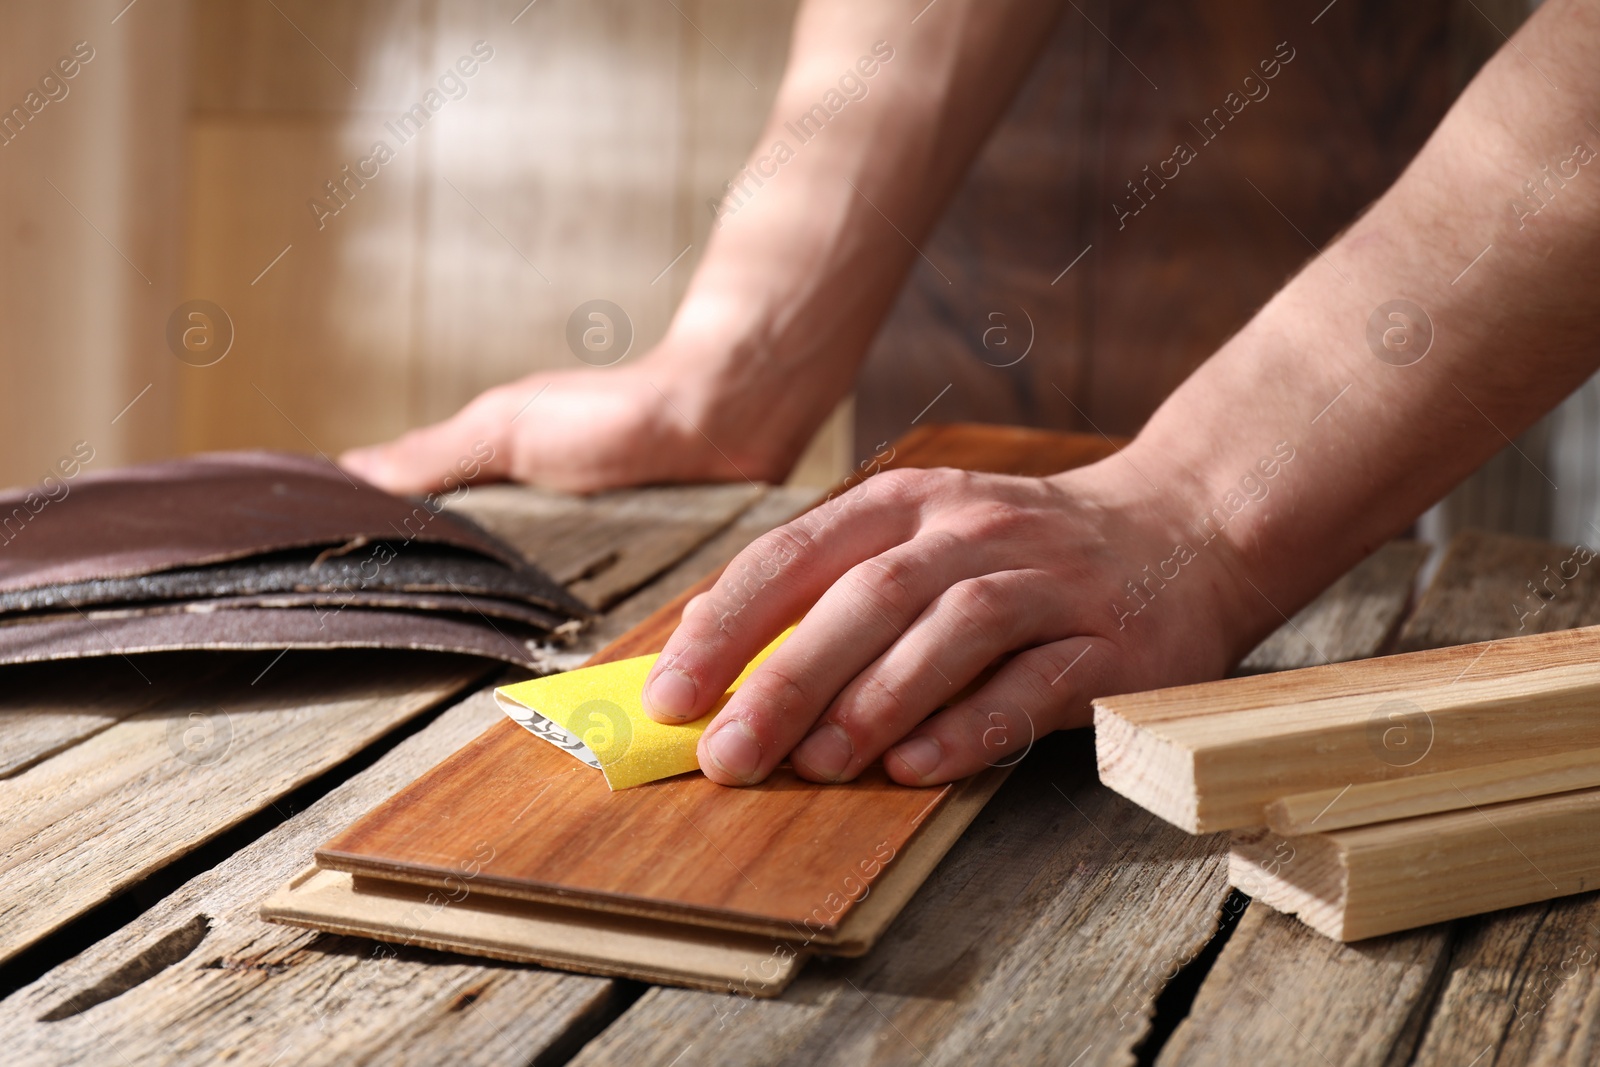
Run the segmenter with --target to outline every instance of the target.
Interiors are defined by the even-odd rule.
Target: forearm
[[[1055,13],[1055,0],[945,0],[861,5],[850,0],[807,0],[797,20],[789,65],[773,111],[744,169],[736,174],[720,206],[712,239],[656,360],[692,386],[685,403],[720,446],[764,469],[793,456],[849,386],[926,233],[1028,69]]]
[[[1588,120],[1600,120],[1600,14],[1592,3],[1548,3],[1473,82],[1402,178],[1370,211],[1320,254],[1156,413],[1127,456],[1190,511],[1195,539],[1221,548],[1214,558],[1239,581],[1242,642],[1260,635],[1371,549],[1404,529],[1418,514],[1579,384],[1600,360],[1600,256],[1600,134]],[[1431,347],[1419,362],[1403,366],[1404,353],[1376,355],[1367,338],[1373,310],[1398,297],[1423,307],[1432,325]],[[1256,467],[1285,441],[1295,457],[1268,479]],[[1524,194],[1529,180],[1539,183],[1542,205]]]

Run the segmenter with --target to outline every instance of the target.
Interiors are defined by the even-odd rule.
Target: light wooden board
[[[417,948],[386,950],[366,940],[331,936],[265,923],[256,916],[261,901],[308,862],[316,843],[501,716],[487,690],[451,709],[374,764],[209,871],[189,881],[124,927],[0,1002],[0,1028],[8,1035],[6,1057],[10,1063],[127,1062],[348,1064],[527,1063],[583,1036],[591,1018],[604,1018],[615,987],[607,981],[458,957]]]
[[[1292,795],[1273,802],[1266,809],[1268,828],[1280,835],[1324,833],[1340,829],[1577,790],[1600,787],[1600,749],[1583,748],[1542,756],[1510,760],[1409,778]]]
[[[236,657],[225,675],[176,689],[151,703],[131,666],[124,681],[126,701],[142,709],[23,772],[0,781],[0,878],[8,889],[0,903],[0,959],[8,958],[68,921],[265,806],[486,673],[482,661],[398,653],[292,654],[268,671],[269,656]]]
[[[1294,914],[1330,938],[1353,941],[1600,887],[1600,790],[1588,789],[1290,838],[1262,829],[1235,832],[1230,853],[1230,883],[1280,911]]]
[[[1554,754],[1575,747],[1600,746],[1600,720],[1589,713],[1600,698],[1600,626],[1364,660],[1357,662],[1095,700],[1095,725],[1102,781],[1186,829],[1199,832],[1265,825],[1265,805],[1287,794],[1461,769],[1506,757]]]
[[[1526,986],[1561,967],[1579,946],[1600,947],[1593,893],[1348,945],[1330,942],[1295,919],[1253,904],[1159,1061],[1165,1066],[1229,1067],[1242,1061],[1277,1061],[1285,1050],[1308,1049],[1299,1061],[1324,1063],[1310,1048],[1321,1048],[1332,1063],[1377,1066],[1409,1062],[1436,1065],[1586,1062],[1596,995],[1594,966],[1588,964],[1547,994],[1553,1007],[1529,1024],[1526,1037],[1506,1028],[1510,1003],[1537,1006]],[[1507,609],[1532,574],[1570,554],[1570,547],[1466,533],[1457,539],[1397,640],[1407,649],[1516,634],[1516,616]],[[1590,595],[1566,611],[1569,625],[1600,624],[1600,601]]]

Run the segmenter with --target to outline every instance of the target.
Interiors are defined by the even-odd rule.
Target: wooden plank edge
[[[771,942],[763,938],[722,934],[687,927],[473,894],[454,902],[422,887],[359,878],[311,866],[261,904],[260,918],[274,923],[553,968],[566,971],[723,992],[733,987],[758,997],[777,996],[796,977],[806,958],[802,951],[776,952]]]
[[[1600,748],[1585,748],[1549,755],[1506,761],[1386,781],[1350,785],[1340,789],[1326,789],[1284,796],[1266,806],[1267,828],[1286,837],[1323,832],[1600,786]]]
[[[1595,889],[1600,885],[1600,789],[1590,789],[1287,839],[1264,829],[1235,833],[1229,855],[1229,881],[1240,890],[1338,940],[1352,941]]]

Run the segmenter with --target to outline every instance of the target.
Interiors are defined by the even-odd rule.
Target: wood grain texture
[[[590,607],[602,613],[680,561],[729,524],[764,495],[766,487],[741,482],[722,485],[664,487],[622,490],[584,497],[521,486],[493,485],[474,488],[451,507],[517,548]]]
[[[1212,938],[1224,898],[1215,840],[1190,838],[1095,784],[1086,734],[1047,737],[1014,774],[871,952],[857,961],[814,961],[780,999],[761,1001],[667,989],[652,989],[585,1049],[574,1062],[584,1067],[621,1062],[664,1067],[675,1063],[832,1064],[1123,1064],[1145,1033],[1154,999],[1169,976]]]
[[[318,850],[318,865],[355,874],[438,883],[474,859],[457,828],[467,824],[497,848],[478,878],[485,891],[545,902],[584,900],[594,907],[657,918],[672,918],[776,936],[810,922],[819,944],[833,941],[855,901],[839,892],[842,878],[872,881],[949,792],[947,786],[922,790],[896,786],[877,766],[847,785],[818,786],[782,768],[759,787],[728,790],[694,774],[615,793],[556,749],[533,741],[508,719]],[[1112,446],[1096,439],[960,426],[922,430],[896,446],[894,463],[1036,470],[1042,465],[1057,469],[1104,455]],[[659,651],[681,614],[669,605],[595,657],[594,663]],[[522,818],[534,803],[561,815],[547,820]],[[657,849],[637,850],[638,841],[662,842]]]
[[[1398,652],[1572,629],[1600,623],[1600,568],[1589,549],[1476,530],[1464,531],[1452,540],[1431,583],[1418,602],[1417,610],[1397,636]]]
[[[1283,797],[1267,806],[1267,827],[1279,835],[1317,833],[1514,800],[1600,787],[1600,748],[1583,748],[1542,756],[1517,759],[1379,783],[1370,783]]]
[[[9,890],[0,903],[0,959],[8,958],[78,915],[201,844],[484,674],[482,661],[392,653],[300,654],[288,658],[291,670],[266,670],[270,657],[236,657],[225,675],[210,680],[203,675],[151,702],[126,660],[125,700],[139,710],[47,760],[0,782],[0,804],[8,814],[0,831],[0,876]]]
[[[732,790],[694,773],[613,793],[599,775],[507,720],[318,849],[317,863],[325,869],[441,885],[474,859],[473,846],[460,831],[490,842],[495,851],[476,880],[482,891],[545,903],[576,902],[605,910],[783,937],[810,921],[823,945],[837,939],[840,922],[853,904],[844,880],[871,882],[937,807],[949,787],[915,789],[894,785],[878,767],[845,786],[817,786],[782,768],[758,786]]]
[[[309,868],[262,904],[262,917],[274,922],[502,959],[537,963],[566,970],[760,997],[776,996],[786,988],[817,947],[817,928],[808,922],[803,928],[785,930],[781,939],[550,903],[539,904],[470,890],[481,869],[475,863],[438,888]],[[1006,768],[994,768],[956,784],[940,816],[917,834],[866,892],[858,879],[846,880],[846,891],[867,893],[841,924],[838,939],[826,949],[830,955],[855,957],[867,953],[1006,778]]]
[[[169,699],[195,681],[225,669],[216,657],[176,655],[147,658],[140,667],[150,684],[129,685],[139,681],[126,662],[111,659],[10,667],[4,674],[5,687],[0,696],[0,778],[7,778],[163,700]]]
[[[1395,541],[1382,546],[1261,643],[1239,665],[1238,674],[1255,674],[1349,661],[1371,655],[1373,632],[1384,633],[1383,642],[1399,627],[1411,598],[1413,580],[1428,556],[1431,546],[1413,541]]]
[[[1243,1063],[1335,1064],[1339,1067],[1382,1067],[1405,1063],[1427,1017],[1448,953],[1450,927],[1437,927],[1348,946],[1330,942],[1304,924],[1252,903],[1208,976],[1188,1014],[1156,1060],[1159,1067],[1235,1067]]]
[[[214,868],[190,880],[125,926],[0,1002],[0,1026],[7,1035],[7,1062],[32,1065],[80,1062],[408,1064],[532,1062],[603,1014],[616,988],[608,981],[463,958],[417,948],[387,948],[362,939],[323,935],[263,922],[256,915],[261,900],[306,864],[316,843],[501,717],[487,689],[451,709],[375,763]]]
[[[1169,691],[1097,699],[1095,723],[1102,781],[1194,833],[1265,825],[1265,805],[1287,794],[1473,767],[1514,755],[1547,755],[1571,748],[1600,746],[1600,724],[1590,712],[1600,694],[1599,627],[1374,658],[1335,667],[1347,691],[1329,695],[1323,686],[1329,668],[1309,668],[1262,679],[1237,679]],[[1257,681],[1278,700],[1262,704],[1250,684]]]
[[[1600,842],[1593,830],[1600,821],[1600,789],[1587,789],[1289,838],[1263,828],[1235,832],[1230,851],[1230,883],[1262,902],[1294,915],[1329,937],[1349,942],[1600,887]]]
[[[1596,989],[1594,963],[1562,965],[1582,946],[1599,947],[1593,893],[1346,945],[1329,942],[1293,918],[1252,904],[1240,928],[1255,935],[1230,939],[1194,1007],[1162,1054],[1163,1067],[1233,1065],[1248,1057],[1278,1059],[1280,1049],[1321,1048],[1333,1063],[1380,1066],[1410,1062],[1433,1065],[1587,1062]],[[1457,539],[1400,635],[1402,647],[1417,649],[1425,644],[1487,639],[1516,633],[1516,616],[1507,609],[1507,591],[1518,589],[1551,558],[1564,559],[1572,550],[1545,543],[1467,533]],[[1600,625],[1600,601],[1588,597],[1569,617],[1574,624]],[[1485,546],[1495,546],[1493,569],[1462,568],[1462,560],[1481,558]],[[1541,983],[1557,971],[1574,977],[1547,987]],[[1417,976],[1396,980],[1396,960]],[[1536,1015],[1524,1028],[1515,1013]],[[1301,1058],[1322,1064],[1313,1051]],[[1476,596],[1451,591],[1476,588]],[[1272,998],[1264,1011],[1261,992]]]

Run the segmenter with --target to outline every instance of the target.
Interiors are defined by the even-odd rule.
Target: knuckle
[[[801,676],[793,673],[782,664],[768,661],[752,675],[742,688],[753,690],[760,704],[774,709],[780,718],[807,707],[813,699],[812,687],[805,682]]]
[[[1006,598],[991,580],[981,578],[962,581],[951,587],[944,597],[948,608],[974,627],[981,630],[1008,629],[1007,622]]]
[[[845,730],[856,740],[858,749],[869,747],[878,740],[886,724],[910,724],[916,719],[908,715],[910,706],[902,687],[880,677],[873,676],[864,679],[839,701],[839,705],[829,718]]]
[[[920,607],[916,600],[915,564],[901,555],[877,557],[858,565],[850,575],[850,585],[868,605],[883,611],[892,617],[900,617]]]
[[[966,518],[972,536],[983,540],[1010,538],[1025,530],[1031,525],[1034,515],[1032,510],[1008,501],[984,501],[972,508]]]

